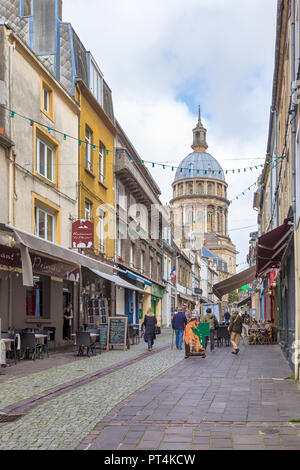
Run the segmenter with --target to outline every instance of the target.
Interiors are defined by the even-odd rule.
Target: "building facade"
[[[1,259],[0,263],[1,277],[1,308],[2,326],[5,330],[10,327],[23,328],[38,323],[43,326],[51,325],[56,328],[58,341],[62,341],[63,309],[70,300],[74,303],[74,323],[78,321],[78,300],[80,276],[77,265],[50,257],[45,253],[33,248],[30,253],[33,275],[30,284],[22,282],[22,263],[19,249],[20,241],[13,229],[29,235],[31,240],[39,239],[48,246],[56,245],[68,250],[71,246],[72,218],[77,216],[78,210],[77,188],[78,170],[78,146],[73,139],[64,140],[62,133],[55,131],[63,129],[65,133],[71,136],[78,136],[79,108],[75,101],[49,72],[22,40],[6,25],[0,25],[1,77],[0,126],[7,134],[10,144],[2,139],[2,148],[0,164],[5,197],[1,199],[0,221],[1,225]],[[23,84],[27,84],[25,93]]]

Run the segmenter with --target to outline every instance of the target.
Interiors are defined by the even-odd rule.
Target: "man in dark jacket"
[[[176,336],[176,348],[180,350],[182,350],[183,335],[185,326],[187,324],[187,320],[185,314],[182,312],[176,312],[174,316],[172,322],[172,327],[175,332]]]
[[[236,354],[238,354],[240,350],[238,346],[239,346],[240,339],[242,331],[243,323],[243,319],[239,313],[238,311],[234,311],[232,316],[230,320],[230,324],[228,328],[228,330],[230,334],[230,338],[233,348],[232,354],[238,355]]]

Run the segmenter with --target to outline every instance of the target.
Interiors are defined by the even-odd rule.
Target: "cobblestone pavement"
[[[265,448],[300,448],[300,424],[288,422],[300,418],[300,392],[294,381],[283,380],[292,374],[278,346],[263,346],[251,347],[242,345],[240,356],[232,356],[230,348],[221,348],[207,355],[207,359],[193,358],[183,361],[183,352],[169,349],[151,355],[85,385],[73,389],[34,408],[16,422],[0,426],[0,449],[98,449],[113,450],[148,449],[175,450]],[[23,378],[6,382],[0,385],[0,409],[37,394],[35,386],[39,385],[38,391],[47,390],[138,356],[146,350],[145,342],[125,352],[118,351],[48,369]],[[170,344],[171,336],[168,330],[155,343],[156,348]]]
[[[33,361],[21,361],[17,365],[5,370],[5,375],[0,376],[0,411],[12,404],[19,402],[40,393],[45,392],[59,386],[75,380],[100,371],[126,360],[134,358],[143,353],[148,349],[142,340],[139,345],[131,346],[130,350],[124,351],[112,351],[84,359],[76,357],[74,351],[65,353],[51,354],[49,359]],[[155,345],[155,349],[171,343],[171,335],[170,330],[165,330],[157,338]],[[22,367],[28,374],[20,378],[16,378],[16,375],[25,373]],[[60,364],[65,361],[63,365]]]
[[[300,423],[291,423],[290,420],[300,420],[300,392],[295,381],[283,380],[292,374],[278,346],[242,346],[240,356],[232,356],[230,348],[221,348],[208,355],[206,360],[192,358],[182,361],[166,373],[120,404],[106,417],[80,445],[78,449],[133,450],[196,450],[223,449],[229,450],[256,449],[266,450],[281,449],[300,449]]]
[[[178,362],[182,361],[182,352],[169,349],[150,356],[134,364],[123,368],[89,384],[75,389],[33,409],[18,421],[0,426],[0,449],[28,450],[41,449],[74,449],[82,440],[117,404]],[[8,398],[9,386],[18,394],[18,386],[15,382],[22,382],[22,389],[17,396],[20,401],[25,395],[29,396],[31,392],[26,392],[26,386],[33,377],[45,388],[53,387],[57,382],[55,378],[55,369],[28,377],[28,382],[24,383],[25,378],[5,384],[7,388],[4,395],[6,402],[16,401],[17,397]],[[117,357],[124,361],[124,355],[117,352],[83,361],[87,373],[86,361],[92,361],[96,359],[106,359],[106,367],[116,361]],[[155,344],[157,348],[165,344],[170,344],[170,334],[163,334]],[[141,344],[136,350],[132,349],[127,352],[136,355],[145,351],[145,344]],[[63,367],[66,374],[70,380],[69,365]],[[43,384],[44,373],[47,375],[48,385]],[[98,370],[103,366],[100,360],[96,369]],[[59,371],[61,375],[64,371]]]

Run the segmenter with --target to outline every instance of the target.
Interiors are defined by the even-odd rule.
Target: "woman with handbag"
[[[238,311],[235,311],[232,316],[230,320],[230,324],[228,328],[228,330],[230,334],[230,340],[233,347],[233,349],[232,354],[238,355],[236,354],[238,354],[240,350],[238,346],[240,341],[242,331],[243,323],[243,319],[240,315]]]

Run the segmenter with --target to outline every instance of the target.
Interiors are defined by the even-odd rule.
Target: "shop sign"
[[[63,279],[78,282],[80,281],[80,269],[65,263],[38,255],[30,252],[31,263],[32,261],[33,272],[36,274],[45,275],[62,278]],[[7,247],[2,245],[0,247],[0,265],[2,265],[21,269],[22,267],[21,253],[19,249]]]
[[[194,295],[200,295],[200,297],[203,293],[203,290],[199,288],[194,288]]]
[[[94,248],[94,223],[90,221],[86,220],[78,220],[72,224],[72,248],[75,249]]]
[[[161,287],[154,284],[152,284],[152,295],[156,297],[161,298],[163,297],[163,289]]]

